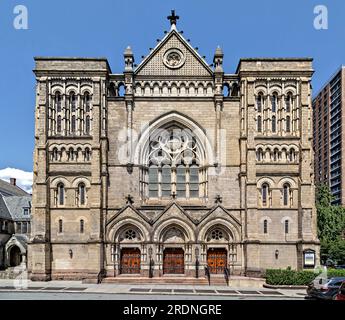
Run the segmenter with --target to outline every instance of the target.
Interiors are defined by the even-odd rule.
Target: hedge
[[[297,271],[288,269],[284,270],[280,269],[267,269],[265,275],[266,279],[266,283],[272,285],[307,285],[315,279],[321,272],[321,270],[315,271],[307,271],[305,270],[301,271]],[[345,270],[337,269],[327,269],[327,278],[334,277],[345,277]]]

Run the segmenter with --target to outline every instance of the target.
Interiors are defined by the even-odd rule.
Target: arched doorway
[[[20,265],[21,261],[21,252],[19,248],[20,247],[14,246],[10,249],[10,267],[15,267]]]
[[[184,274],[184,252],[182,248],[166,248],[163,253],[163,274]]]
[[[210,273],[213,274],[224,274],[225,269],[227,266],[227,250],[223,248],[209,248],[207,252],[207,264],[209,268]]]
[[[122,274],[140,274],[141,264],[141,254],[140,249],[136,248],[122,248],[121,251],[120,272]]]

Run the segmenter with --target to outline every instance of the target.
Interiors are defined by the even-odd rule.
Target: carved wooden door
[[[137,248],[125,248],[121,250],[121,258],[120,273],[123,274],[139,274],[140,272],[140,267],[141,257],[140,250]]]
[[[208,250],[207,259],[208,266],[211,274],[224,274],[224,270],[227,265],[227,253],[226,249],[219,248],[213,248],[215,249],[210,249]]]
[[[179,248],[169,248],[164,250],[163,265],[163,273],[166,274],[184,274],[184,253],[183,249]]]

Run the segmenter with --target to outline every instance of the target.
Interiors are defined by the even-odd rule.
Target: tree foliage
[[[331,205],[332,197],[330,190],[327,185],[321,185],[317,191],[317,204],[316,204],[318,216],[318,236],[321,242],[321,256],[335,261],[339,264],[345,263],[345,242],[344,238],[345,222],[345,208],[341,207],[342,206]]]

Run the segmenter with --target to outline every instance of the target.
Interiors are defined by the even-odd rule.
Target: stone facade
[[[100,278],[131,274],[155,277],[179,273],[193,277],[204,272],[206,265],[212,273],[221,273],[226,269],[232,274],[260,274],[265,268],[303,268],[303,252],[308,249],[316,252],[316,264],[319,256],[314,199],[311,96],[312,59],[241,59],[235,74],[224,74],[223,69],[223,54],[220,48],[216,50],[212,68],[176,29],[175,21],[171,19],[171,29],[143,61],[136,67],[130,47],[124,52],[125,70],[120,74],[113,74],[106,59],[37,57],[34,71],[37,79],[32,228],[28,257],[28,269],[32,280]]]

